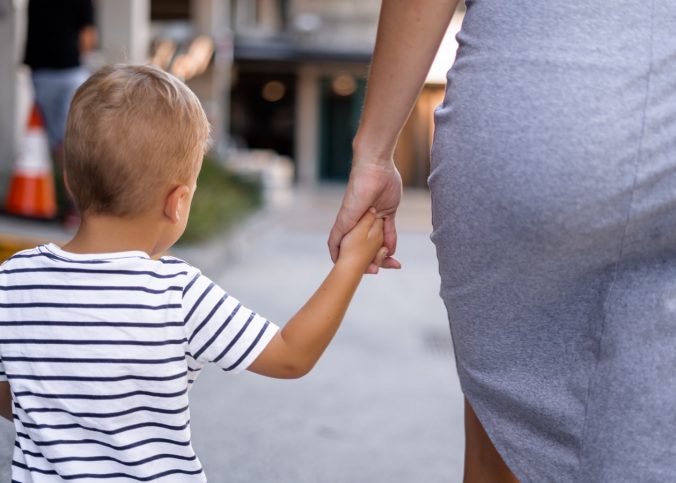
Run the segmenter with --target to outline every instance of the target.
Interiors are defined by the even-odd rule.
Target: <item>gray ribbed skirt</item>
[[[676,481],[676,3],[671,0],[568,1],[476,0],[468,2],[457,59],[449,74],[445,101],[437,110],[430,185],[433,202],[433,240],[436,245],[442,281],[441,293],[448,311],[460,379],[464,393],[508,465],[522,482]]]

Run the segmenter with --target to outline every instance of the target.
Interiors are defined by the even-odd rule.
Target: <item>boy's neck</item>
[[[82,254],[93,253],[109,253],[131,251],[143,251],[152,257],[162,251],[158,246],[161,235],[156,222],[147,216],[143,216],[132,218],[126,218],[104,215],[89,216],[82,216],[81,224],[72,240],[61,247],[66,251]]]

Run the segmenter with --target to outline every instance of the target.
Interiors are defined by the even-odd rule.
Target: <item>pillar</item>
[[[200,93],[202,102],[212,126],[212,135],[214,148],[218,152],[226,152],[229,132],[230,93],[231,73],[233,54],[233,37],[230,27],[230,0],[191,0],[191,17],[198,33],[212,38],[214,42],[214,56],[213,67],[205,74],[210,77],[207,81],[208,86],[206,90]]]
[[[100,45],[105,57],[106,62],[144,63],[148,58],[150,17],[150,0],[99,0],[97,4],[98,25],[100,26]]]
[[[309,65],[299,67],[298,77],[296,105],[297,120],[295,129],[296,165],[299,184],[306,186],[316,184],[319,179],[319,134],[320,116],[319,107],[320,95],[319,72],[316,67]]]

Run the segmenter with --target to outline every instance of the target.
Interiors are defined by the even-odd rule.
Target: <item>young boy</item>
[[[151,258],[172,246],[184,231],[209,132],[207,120],[197,98],[184,84],[158,69],[148,66],[114,66],[101,69],[78,90],[71,105],[65,142],[66,182],[82,215],[82,224],[74,238],[61,248],[51,243],[18,253],[0,267],[0,414],[14,421],[17,434],[11,474],[15,482],[98,481],[207,481],[190,443],[188,390],[205,364],[213,361],[226,371],[237,372],[246,369],[269,377],[299,378],[312,368],[334,335],[365,270],[372,260],[381,263],[387,252],[382,245],[382,221],[370,210],[344,239],[337,262],[318,290],[282,330],[242,305],[190,265],[174,257]]]

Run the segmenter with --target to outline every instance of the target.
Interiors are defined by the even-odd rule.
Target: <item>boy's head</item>
[[[101,68],[79,88],[71,103],[64,143],[64,150],[66,181],[81,215],[107,215],[126,217],[142,214],[163,198],[174,185],[193,183],[198,173],[209,138],[209,124],[197,97],[179,80],[155,67],[147,65],[115,65]]]

